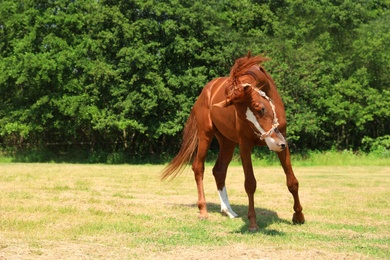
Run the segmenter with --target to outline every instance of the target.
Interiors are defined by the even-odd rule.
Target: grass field
[[[210,215],[208,221],[197,220],[196,186],[190,169],[171,182],[160,182],[158,174],[164,166],[52,164],[34,164],[2,163],[0,169],[0,259],[220,259],[390,259],[390,166],[295,167],[295,172],[300,182],[300,196],[307,222],[303,225],[292,225],[292,198],[285,186],[284,175],[280,167],[255,167],[258,184],[255,200],[260,230],[256,233],[249,233],[246,216],[247,200],[243,185],[243,174],[240,166],[230,167],[227,181],[227,187],[232,207],[241,217],[230,220],[219,213],[219,201],[210,167],[206,167],[205,190]]]

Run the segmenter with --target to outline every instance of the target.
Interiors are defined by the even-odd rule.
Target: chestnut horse
[[[270,150],[276,151],[286,175],[287,185],[294,199],[294,212],[292,222],[297,223],[304,223],[304,219],[298,193],[298,181],[295,176],[291,165],[289,149],[285,139],[286,133],[286,116],[283,102],[277,91],[274,81],[261,65],[267,59],[261,56],[251,57],[250,51],[247,56],[236,60],[235,64],[232,68],[229,77],[222,77],[214,79],[206,85],[194,105],[183,131],[183,137],[181,149],[174,159],[169,163],[162,173],[161,178],[176,177],[191,160],[198,191],[198,207],[200,211],[199,218],[204,219],[208,217],[203,185],[204,167],[207,152],[214,135],[217,139],[219,144],[219,154],[213,170],[214,175],[221,203],[221,212],[232,218],[237,216],[230,206],[225,185],[227,170],[235,148],[238,144],[245,177],[245,188],[249,201],[248,210],[249,230],[254,231],[258,229],[254,204],[254,195],[256,188],[256,181],[253,171],[251,153],[254,146],[268,146]]]

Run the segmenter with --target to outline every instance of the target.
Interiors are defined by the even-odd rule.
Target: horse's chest
[[[236,128],[237,119],[236,121],[236,114],[235,110],[233,106],[229,107],[225,107],[225,108],[214,107],[212,108],[211,115],[212,121],[214,125],[218,130],[218,131],[226,137],[233,141],[237,142],[238,141]]]

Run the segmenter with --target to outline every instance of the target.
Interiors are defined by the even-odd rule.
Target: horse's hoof
[[[208,218],[208,214],[199,214],[198,219],[201,220],[207,220]]]
[[[226,216],[230,218],[236,218],[238,217],[238,213],[237,215],[233,210],[226,209],[222,209],[221,212],[222,215],[225,216]]]
[[[257,226],[255,227],[249,227],[248,231],[251,233],[254,233],[258,231],[259,229]]]
[[[305,223],[305,219],[303,213],[294,213],[293,216],[292,220],[293,224],[303,224]]]

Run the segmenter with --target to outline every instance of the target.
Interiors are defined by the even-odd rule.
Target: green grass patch
[[[0,152],[0,164],[5,163],[19,162],[32,163],[71,163],[94,164],[99,163],[112,165],[125,164],[150,164],[154,165],[166,163],[175,156],[162,155],[144,156],[141,158],[133,158],[128,154],[121,152],[108,153],[103,151],[73,151],[63,154],[58,154],[53,151],[32,149],[9,154]],[[296,152],[292,149],[292,158],[295,166],[342,166],[346,165],[353,166],[385,166],[390,165],[390,148],[384,146],[381,146],[369,152],[345,150],[341,151],[334,149],[326,151],[304,151]],[[260,166],[279,166],[279,161],[276,153],[271,151],[266,147],[255,147],[252,154],[252,158],[255,165]],[[218,148],[208,151],[207,164],[214,164],[217,158],[219,152]],[[239,149],[236,148],[231,165],[240,165]]]
[[[258,182],[255,202],[259,231],[254,233],[248,232],[247,199],[243,185],[243,174],[241,166],[230,166],[227,180],[227,187],[232,207],[241,217],[234,219],[226,218],[219,213],[219,200],[211,172],[211,166],[206,166],[205,190],[209,213],[209,220],[198,221],[196,186],[190,168],[172,182],[160,182],[158,176],[164,166],[99,165],[52,164],[0,164],[0,199],[1,207],[0,230],[0,258],[33,258],[37,256],[48,258],[55,256],[126,259],[131,258],[143,259],[176,257],[185,258],[215,258],[226,255],[236,258],[257,258],[364,259],[386,259],[390,252],[389,200],[390,194],[390,166],[339,166],[293,167],[300,182],[300,196],[307,222],[303,225],[291,224],[292,210],[292,198],[285,185],[285,178],[281,167],[254,167]]]
[[[357,166],[386,166],[390,165],[390,157],[382,157],[375,153],[354,152],[349,150],[340,151],[334,150],[330,150],[328,151],[308,151],[304,153],[292,153],[291,157],[293,162],[293,165],[302,167],[309,166]],[[263,147],[256,147],[252,155],[252,159],[255,165],[260,166],[276,166],[280,165],[279,160],[276,153],[267,150]],[[235,156],[236,166],[239,162],[239,156]]]

